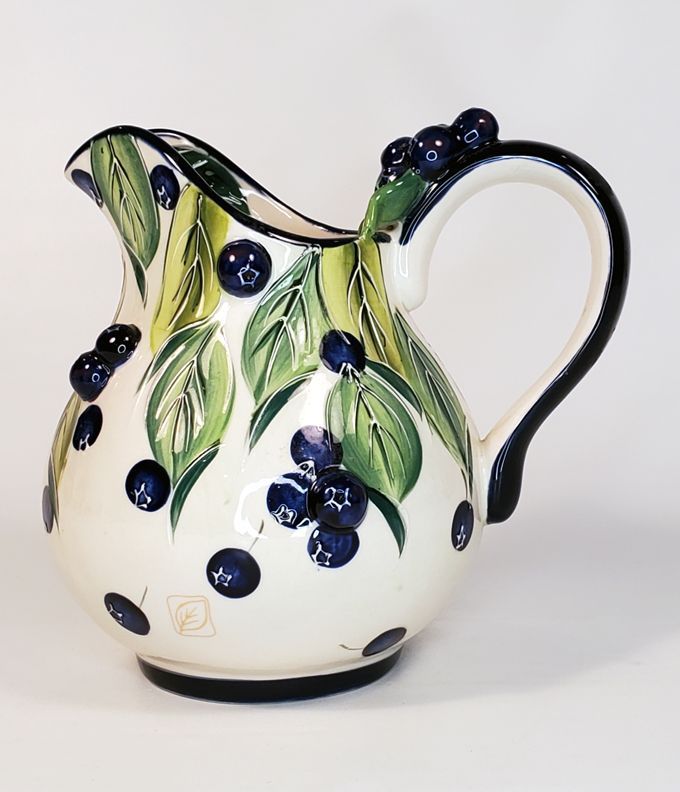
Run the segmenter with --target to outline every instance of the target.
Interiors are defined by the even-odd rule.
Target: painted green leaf
[[[171,503],[171,525],[174,534],[182,509],[189,493],[200,476],[216,455],[219,449],[218,444],[209,448],[201,454],[190,464],[179,478],[174,490]]]
[[[404,371],[396,342],[394,323],[385,287],[378,245],[368,238],[348,244],[324,249],[321,269],[323,298],[335,327],[358,337],[364,345],[368,357],[388,365],[398,372]]]
[[[217,258],[226,238],[229,220],[228,215],[194,186],[189,184],[182,192],[174,212],[165,259],[161,294],[151,329],[151,346],[154,351],[175,331],[211,315],[219,303],[221,292],[216,269]]]
[[[415,392],[404,378],[388,366],[369,359],[366,363],[367,368],[373,371],[390,385],[393,389],[397,391],[402,398],[410,404],[419,415],[422,415],[422,407]]]
[[[378,188],[371,196],[364,219],[361,226],[361,236],[370,238],[378,230],[397,222],[401,222],[427,189],[427,183],[418,175],[409,169],[401,177]]]
[[[249,214],[248,204],[234,176],[220,161],[203,150],[186,146],[178,146],[177,150],[216,193],[231,205],[243,212]]]
[[[459,400],[441,367],[427,347],[418,337],[405,318],[398,311],[395,315],[399,344],[405,365],[407,379],[418,397],[430,426],[443,442],[452,456],[461,467],[470,487],[472,483],[472,462],[469,446],[467,419]]]
[[[91,162],[94,179],[104,202],[119,232],[124,246],[128,252],[139,290],[145,303],[147,291],[145,271],[151,263],[159,243],[159,226],[158,213],[145,165],[134,138],[130,134],[114,133],[95,140],[91,145]]]
[[[156,371],[156,379],[147,405],[146,418],[148,436],[154,456],[167,470],[174,486],[179,488],[182,477],[194,463],[198,466],[194,475],[189,474],[186,483],[181,487],[173,520],[174,525],[189,490],[212,457],[202,466],[198,461],[201,456],[221,442],[227,427],[234,398],[233,373],[219,322],[195,325],[178,332],[179,342],[172,335],[166,345],[172,349],[169,354],[164,346],[157,355],[164,361]]]
[[[48,486],[53,512],[58,525],[58,513],[59,509],[58,488],[65,465],[81,403],[80,398],[73,392],[59,420],[53,440],[48,466]]]
[[[287,272],[270,287],[249,321],[244,338],[242,353],[242,371],[258,406],[270,395],[300,375],[315,370],[319,363],[318,351],[322,336],[329,327],[321,302],[318,279],[319,251],[316,247],[306,250]]]
[[[343,464],[368,486],[400,502],[414,486],[420,473],[422,461],[422,449],[416,426],[400,396],[385,381],[372,371],[366,369],[359,377],[341,377],[331,391],[327,404],[327,424],[330,431],[341,440],[343,451]]]
[[[387,522],[397,544],[400,556],[405,543],[406,531],[400,512],[398,505],[376,490],[368,488],[368,495],[371,501],[380,511]]]
[[[265,400],[255,411],[252,415],[249,432],[249,449],[253,448],[273,419],[279,412],[297,392],[300,387],[310,379],[312,373],[304,373],[287,383]]]

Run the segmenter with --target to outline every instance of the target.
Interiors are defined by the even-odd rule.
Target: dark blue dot
[[[155,198],[158,204],[164,209],[171,210],[175,208],[179,197],[180,191],[179,183],[174,171],[170,168],[164,165],[159,164],[153,168],[150,174],[150,179]]]
[[[100,206],[103,204],[100,194],[92,177],[88,172],[80,169],[74,169],[71,173],[71,178],[74,183],[77,186]]]
[[[335,373],[344,373],[348,368],[360,373],[365,368],[366,362],[365,350],[361,341],[351,334],[337,330],[330,330],[323,336],[320,347],[320,357],[325,366]]]
[[[325,530],[323,525],[313,531],[308,541],[307,552],[313,562],[319,567],[338,568],[343,566],[353,559],[359,548],[360,542],[358,534],[354,531],[347,533]]]
[[[221,252],[217,264],[218,278],[223,289],[230,294],[237,297],[247,297],[258,293],[264,289],[271,275],[271,258],[263,246],[253,241],[244,239],[234,241],[226,245]]]
[[[105,595],[104,602],[107,611],[112,618],[122,627],[138,635],[147,635],[150,630],[150,625],[148,619],[144,613],[139,607],[126,597],[120,594],[110,592]]]
[[[474,522],[474,512],[472,504],[466,500],[457,507],[453,517],[451,531],[451,540],[454,548],[458,551],[463,551],[469,543],[473,532]]]
[[[411,137],[400,137],[390,143],[383,151],[381,155],[381,164],[384,169],[393,168],[401,166],[407,169],[410,165],[409,151],[411,143]]]
[[[365,517],[368,505],[368,497],[366,487],[357,477],[346,471],[338,468],[331,468],[320,474],[310,489],[307,501],[310,515],[331,530],[341,531],[352,530],[359,526]]]
[[[69,376],[70,383],[74,391],[85,401],[94,401],[106,386],[111,374],[111,370],[102,358],[96,352],[92,351],[82,354],[72,365]]]
[[[135,464],[130,470],[126,478],[125,485],[126,494],[131,503],[142,511],[153,512],[163,507],[169,497],[171,489],[170,479],[164,467],[152,459],[146,459]]]
[[[383,632],[366,645],[362,652],[362,655],[368,657],[385,651],[400,642],[406,634],[406,629],[402,627],[397,627]]]
[[[72,445],[76,450],[81,451],[86,449],[95,443],[100,433],[103,422],[103,417],[101,409],[96,405],[89,405],[79,417],[76,424],[72,440]]]
[[[307,511],[307,498],[309,487],[309,480],[303,473],[288,473],[277,478],[269,487],[266,499],[267,507],[271,515],[283,526],[294,529],[298,528],[303,521],[309,518]]]
[[[319,426],[306,426],[297,430],[291,439],[290,451],[293,461],[304,469],[304,473],[313,477],[326,468],[340,463],[342,458],[342,449],[340,443],[333,437],[327,429]]]
[[[225,597],[237,599],[250,595],[259,585],[261,578],[260,568],[255,559],[249,552],[236,548],[225,548],[215,553],[211,558],[206,567],[206,575],[209,583],[218,593]]]
[[[458,155],[462,149],[455,139],[449,128],[443,125],[426,127],[415,135],[411,143],[410,155],[413,169],[425,179],[435,178],[445,171],[454,157]]]
[[[52,532],[54,521],[54,512],[49,487],[45,486],[42,493],[42,515],[45,528],[48,534]]]

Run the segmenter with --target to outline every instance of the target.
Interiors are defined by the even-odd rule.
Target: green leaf
[[[253,448],[273,419],[296,393],[302,385],[310,379],[312,373],[306,373],[294,378],[276,391],[256,409],[251,418],[249,433],[249,450]]]
[[[217,159],[201,149],[185,146],[178,146],[177,150],[183,157],[217,194],[230,204],[244,213],[249,214],[249,210],[247,202],[234,175]]]
[[[389,367],[383,364],[369,359],[366,362],[366,367],[374,372],[385,381],[406,401],[412,406],[419,416],[422,415],[422,407],[416,394],[406,380],[400,375]]]
[[[402,372],[403,368],[396,342],[394,322],[385,287],[379,249],[376,243],[368,238],[347,244],[324,249],[321,268],[321,279],[324,302],[329,312],[332,323],[337,329],[353,334],[363,342],[368,357],[386,364],[398,372]]]
[[[79,410],[81,405],[81,399],[73,392],[58,422],[53,441],[48,466],[48,485],[51,503],[55,518],[58,524],[58,509],[59,505],[58,488],[66,462]]]
[[[226,238],[229,220],[228,215],[194,186],[189,184],[181,194],[174,212],[165,259],[161,294],[151,329],[151,346],[154,351],[175,331],[211,315],[219,303],[221,292],[216,269],[217,258]]]
[[[361,237],[371,237],[375,231],[403,220],[427,189],[427,183],[418,175],[409,169],[401,177],[378,188],[371,197],[361,228]]]
[[[327,404],[327,425],[332,434],[341,440],[343,451],[343,464],[369,487],[373,488],[401,502],[415,484],[420,473],[422,461],[422,448],[416,427],[404,403],[394,390],[372,371],[366,369],[359,377],[341,377],[331,391]]]
[[[176,529],[179,517],[189,493],[200,476],[217,454],[220,446],[216,445],[209,448],[197,457],[186,469],[178,480],[173,493],[171,504],[171,522],[173,534]]]
[[[242,353],[242,371],[258,406],[271,394],[302,374],[313,371],[319,364],[319,347],[322,336],[329,327],[327,318],[322,306],[318,282],[319,248],[308,248],[287,272],[270,287],[248,323],[244,338]]]
[[[381,493],[374,489],[368,488],[368,496],[372,502],[381,512],[388,524],[396,542],[399,550],[399,555],[401,555],[405,544],[406,532],[399,508],[395,503]]]
[[[154,257],[158,245],[160,232],[157,208],[144,162],[134,139],[130,134],[114,133],[95,140],[91,145],[91,162],[94,179],[104,202],[121,237],[124,247],[128,251],[141,296],[145,303],[147,290],[145,272]]]
[[[469,444],[467,418],[460,402],[441,367],[427,347],[418,337],[405,318],[398,311],[395,315],[399,345],[405,363],[406,377],[421,402],[426,417],[432,429],[440,438],[462,470],[470,488],[472,484],[472,460]]]
[[[146,418],[148,436],[154,456],[168,471],[173,485],[177,485],[183,474],[206,451],[220,442],[227,428],[234,397],[233,373],[219,322],[195,325],[178,332],[181,338],[178,344],[172,337],[159,353],[163,353],[163,363],[156,373],[157,377],[147,405]]]

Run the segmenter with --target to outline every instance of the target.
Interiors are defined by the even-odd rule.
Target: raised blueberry
[[[94,401],[105,387],[111,374],[111,370],[101,357],[96,352],[92,351],[81,355],[71,367],[69,378],[73,389],[84,401]]]
[[[217,264],[218,278],[223,289],[236,297],[247,297],[258,293],[264,289],[271,275],[271,259],[268,253],[262,245],[250,240],[243,239],[231,242],[224,247],[220,254]]]
[[[331,568],[342,567],[354,558],[359,548],[360,543],[358,534],[353,531],[349,533],[340,533],[326,530],[322,526],[313,531],[308,542],[307,551],[311,559],[317,566]]]
[[[74,183],[100,206],[103,204],[99,191],[91,175],[86,171],[79,169],[74,169],[71,173],[71,178]]]
[[[309,518],[307,511],[307,499],[309,484],[307,477],[301,473],[288,473],[277,478],[270,486],[266,496],[267,507],[272,516],[283,526],[293,529],[298,528],[303,521]]]
[[[42,515],[45,527],[48,534],[52,532],[54,521],[54,513],[50,494],[49,487],[45,485],[42,495]]]
[[[150,179],[155,198],[158,204],[164,209],[171,210],[175,208],[180,194],[180,187],[176,176],[173,170],[165,165],[159,164],[154,167],[150,174]]]
[[[451,126],[451,130],[459,147],[473,148],[488,142],[492,142],[498,140],[499,127],[495,117],[489,112],[480,108],[470,108],[459,115]]]
[[[340,443],[333,437],[327,429],[317,426],[305,426],[295,432],[291,441],[290,448],[291,457],[296,464],[300,466],[307,475],[314,477],[327,467],[340,464],[342,457],[342,449]]]
[[[466,500],[458,505],[453,517],[451,531],[451,540],[454,548],[458,551],[462,551],[467,547],[472,535],[474,524],[474,512],[472,504]]]
[[[136,463],[130,470],[125,480],[125,491],[132,504],[141,510],[149,512],[153,512],[161,508],[166,502],[170,494],[171,486],[170,479],[164,467],[151,458]]]
[[[110,367],[115,369],[128,360],[134,352],[141,338],[141,333],[137,326],[117,323],[108,327],[98,336],[95,346],[95,351]]]
[[[396,166],[403,166],[408,168],[410,164],[409,151],[411,141],[411,137],[400,137],[390,143],[383,151],[380,158],[383,169],[393,168]]]
[[[114,620],[122,627],[138,635],[147,635],[150,630],[150,625],[148,619],[142,610],[134,603],[126,597],[120,594],[110,592],[105,595],[104,602],[107,611]]]
[[[400,642],[406,634],[406,629],[402,627],[393,628],[382,633],[368,643],[362,651],[362,655],[368,657],[385,651]]]
[[[84,450],[95,443],[98,437],[102,428],[103,418],[101,409],[95,405],[89,405],[79,417],[76,424],[72,440],[72,444],[75,449],[79,451]]]
[[[350,531],[359,526],[365,517],[368,505],[368,499],[366,487],[357,477],[346,471],[338,468],[331,468],[321,473],[309,490],[307,501],[310,517],[324,524],[327,529],[341,532]]]
[[[411,143],[410,154],[413,170],[426,179],[434,178],[444,172],[452,160],[462,149],[448,127],[444,125],[428,126],[415,135]]]
[[[207,578],[211,586],[221,595],[230,598],[240,598],[250,595],[258,586],[261,579],[261,573],[260,568],[255,559],[249,552],[236,548],[226,548],[215,553],[207,564],[206,571]]]
[[[366,357],[364,348],[360,340],[349,333],[336,330],[330,330],[323,336],[320,347],[320,357],[325,366],[335,373],[343,373],[348,367],[357,372],[362,372],[366,364]]]
[[[408,167],[404,165],[398,165],[390,168],[383,169],[380,174],[376,185],[376,189],[381,187],[397,179],[405,173],[408,169]]]

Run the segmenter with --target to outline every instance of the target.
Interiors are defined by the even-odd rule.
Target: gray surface
[[[137,3],[7,3],[3,7],[0,225],[2,230],[0,309],[4,364],[0,575],[3,647],[0,658],[0,787],[9,790],[213,789],[358,790],[668,790],[677,789],[680,626],[678,467],[678,191],[677,16],[672,3],[407,3],[269,4]],[[592,161],[611,180],[630,218],[634,256],[630,295],[619,331],[599,365],[541,431],[530,450],[522,504],[510,523],[490,528],[468,583],[428,631],[408,645],[398,668],[386,680],[362,691],[318,702],[250,708],[195,703],[158,692],[142,679],[133,658],[97,630],[81,612],[57,576],[38,514],[41,476],[53,429],[67,394],[67,366],[107,322],[118,300],[120,268],[113,235],[92,207],[59,174],[68,155],[86,136],[113,123],[176,126],[208,139],[298,209],[339,225],[356,225],[372,187],[379,151],[389,139],[453,117],[471,103],[489,107],[498,115],[504,137],[532,137],[565,146]],[[436,251],[430,299],[416,318],[462,388],[484,430],[553,358],[578,316],[589,273],[584,236],[565,205],[536,189],[504,187],[473,200],[448,227]]]

